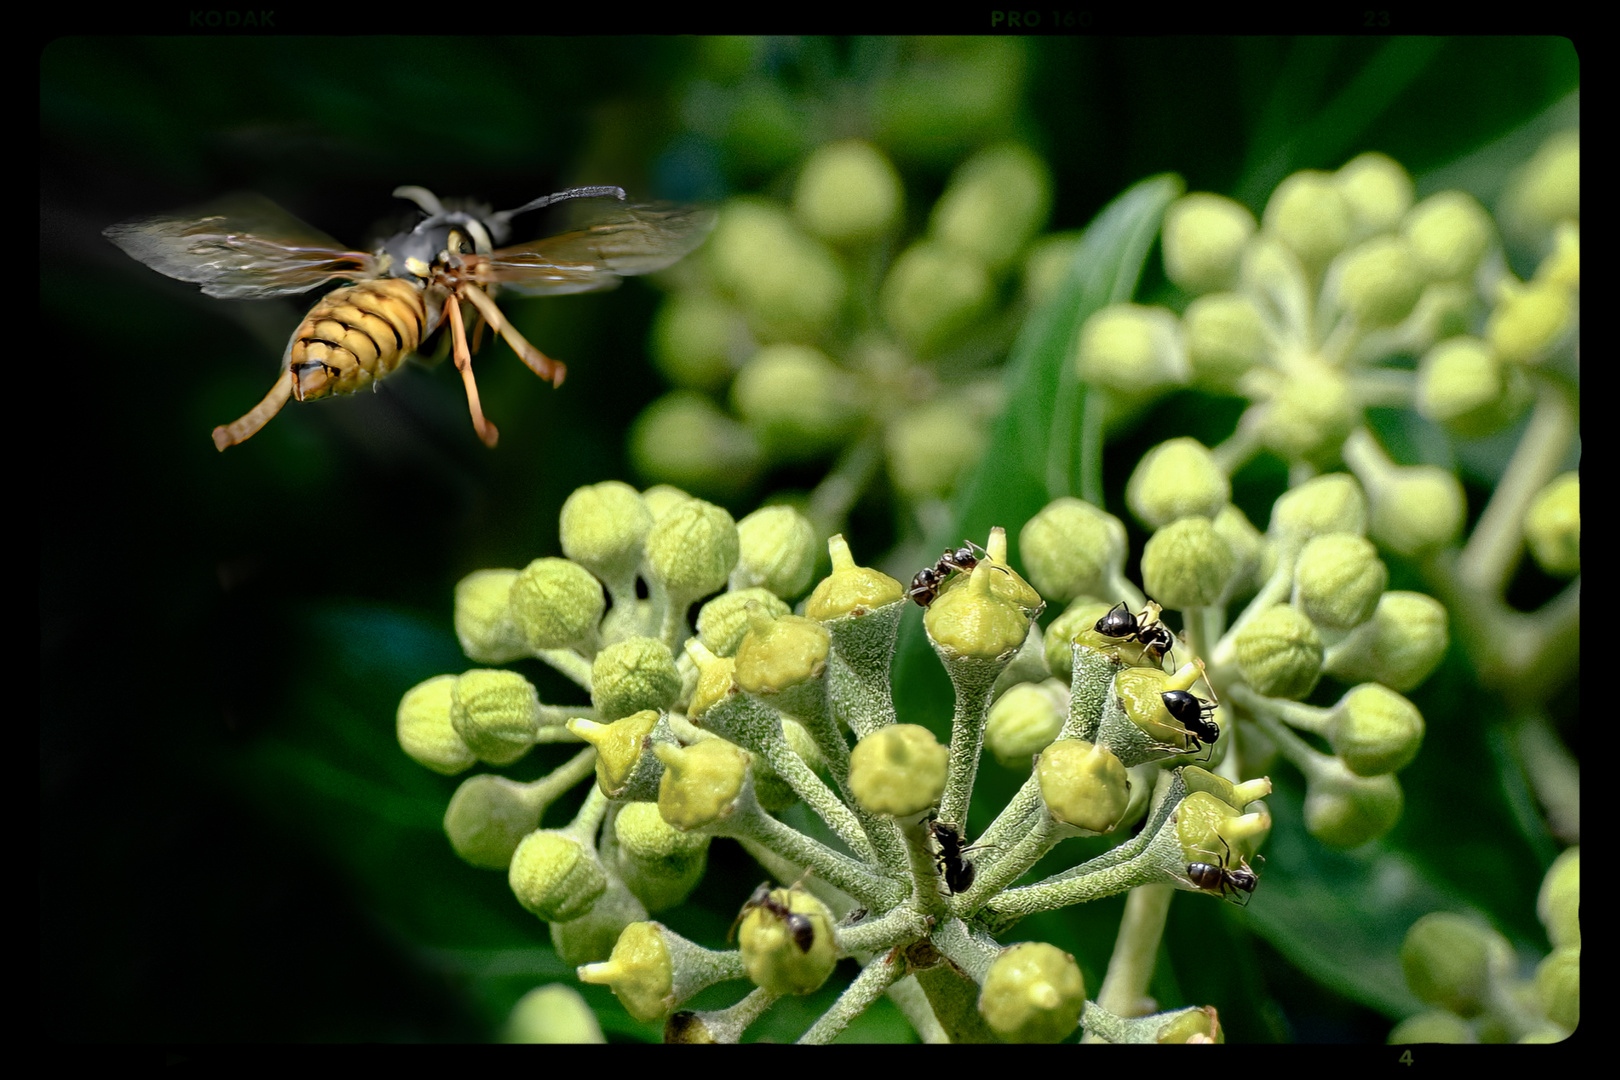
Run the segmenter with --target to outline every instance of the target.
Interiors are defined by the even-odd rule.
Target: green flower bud
[[[732,375],[731,347],[735,338],[745,331],[738,313],[719,298],[700,292],[690,290],[666,295],[656,314],[650,340],[653,363],[669,384],[701,391],[719,390]]]
[[[1460,191],[1444,191],[1429,197],[1411,211],[1401,225],[1401,234],[1426,277],[1434,281],[1470,281],[1492,242],[1494,227],[1488,214],[1472,196]]]
[[[1042,751],[1035,767],[1043,800],[1055,819],[1063,823],[1099,834],[1111,831],[1121,820],[1129,800],[1129,786],[1125,765],[1107,748],[1081,740],[1067,739],[1053,742]]]
[[[1025,524],[1019,534],[1019,549],[1032,584],[1042,596],[1065,602],[1081,595],[1108,592],[1108,585],[1121,575],[1126,551],[1125,526],[1115,517],[1079,499],[1064,496],[1048,504]]]
[[[525,755],[534,744],[540,721],[540,707],[536,689],[521,674],[503,670],[476,669],[465,673],[455,683],[451,697],[451,722],[460,738],[480,759],[495,765],[511,764]]]
[[[924,613],[924,627],[936,647],[956,656],[988,659],[1013,656],[1028,636],[1030,618],[1019,604],[996,595],[991,578],[999,569],[987,561],[980,561],[966,584],[942,593]]]
[[[1560,221],[1580,219],[1580,132],[1576,129],[1563,131],[1550,136],[1514,179],[1503,201],[1503,217],[1511,222],[1515,233],[1525,238],[1541,236]]]
[[[509,868],[509,885],[524,909],[549,922],[567,921],[583,916],[607,888],[607,877],[594,851],[566,832],[538,830],[525,837],[514,852]]]
[[[1322,641],[1314,625],[1303,613],[1287,605],[1273,605],[1237,630],[1234,643],[1235,653],[1245,681],[1260,695],[1300,700],[1309,694],[1319,680],[1324,652]]]
[[[1122,303],[1106,306],[1088,317],[1077,342],[1076,363],[1081,379],[1132,398],[1144,397],[1188,381],[1190,369],[1179,322],[1169,309]]]
[[[607,889],[584,916],[563,922],[554,922],[549,925],[551,944],[558,958],[566,965],[574,966],[608,959],[618,938],[627,925],[647,919],[647,910],[618,878],[610,876]]]
[[[1307,778],[1307,792],[1304,809],[1307,828],[1311,835],[1329,846],[1347,848],[1359,846],[1382,837],[1399,821],[1404,805],[1404,797],[1398,781],[1391,775],[1362,778],[1352,773],[1335,759],[1327,759],[1326,763]]]
[[[641,922],[628,925],[620,935],[609,961],[581,966],[577,975],[582,982],[608,986],[632,1018],[645,1023],[658,1019],[677,1003],[674,992],[675,965],[671,953],[670,932],[656,922]]]
[[[734,692],[735,661],[732,657],[717,658],[699,643],[688,642],[687,650],[699,667],[699,676],[688,707],[688,717],[695,723],[702,723],[701,717],[710,709],[723,701]]]
[[[641,560],[644,540],[653,523],[652,515],[639,494],[627,484],[616,480],[578,488],[569,495],[560,512],[559,535],[564,555],[606,581],[616,583],[632,579]]]
[[[758,509],[738,523],[739,561],[731,576],[730,589],[737,590],[761,586],[778,596],[785,598],[797,596],[807,587],[817,558],[819,546],[814,525],[803,514],[789,506],[777,505]]]
[[[825,622],[848,616],[857,616],[902,600],[905,595],[904,587],[893,578],[876,570],[856,565],[847,543],[841,534],[836,534],[827,542],[833,571],[817,585],[806,602],[805,612],[808,617]]]
[[[1393,230],[1411,206],[1414,198],[1414,187],[1411,178],[1401,165],[1384,154],[1369,152],[1357,156],[1341,168],[1334,176],[1334,180],[1348,208],[1353,221],[1355,234],[1361,236]]]
[[[1183,437],[1170,440],[1151,449],[1139,462],[1127,485],[1126,501],[1139,521],[1153,529],[1190,516],[1211,518],[1231,501],[1230,480],[1210,451],[1195,439]]]
[[[1454,542],[1460,533],[1466,514],[1466,501],[1460,482],[1451,471],[1435,466],[1397,467],[1367,487],[1371,508],[1370,534],[1382,545],[1398,554],[1409,558],[1431,553]]]
[[[994,295],[988,269],[976,258],[932,240],[921,240],[911,246],[895,261],[881,287],[880,304],[886,320],[898,337],[919,356],[932,356],[948,349],[962,334],[987,314]]]
[[[775,694],[819,678],[824,671],[830,647],[830,637],[827,630],[815,620],[791,615],[773,616],[760,606],[748,608],[749,631],[737,649],[735,679],[738,686],[748,693],[763,695]]]
[[[831,913],[815,896],[797,889],[770,890],[771,906],[753,906],[744,917],[739,932],[740,951],[749,979],[771,993],[803,995],[811,993],[823,985],[837,964],[838,952]],[[804,949],[801,918],[807,920],[811,931],[810,948]],[[785,917],[779,914],[780,907],[786,907],[791,914]]]
[[[942,497],[949,493],[965,471],[979,461],[988,438],[979,410],[965,397],[947,395],[920,405],[891,419],[885,431],[885,446],[889,475],[897,491],[912,500]]]
[[[1254,431],[1261,444],[1289,462],[1326,463],[1336,459],[1345,440],[1362,421],[1362,409],[1345,371],[1312,357],[1301,356],[1282,379],[1276,383],[1268,401],[1252,409]]]
[[[519,843],[537,828],[546,803],[536,798],[531,786],[488,773],[471,777],[462,782],[451,799],[444,816],[444,829],[456,853],[470,865],[483,869],[506,869]]]
[[[1520,286],[1505,282],[1499,289],[1498,302],[1486,321],[1485,340],[1504,362],[1533,366],[1543,362],[1568,331],[1574,319],[1573,297],[1568,289],[1555,282],[1533,282]]]
[[[1004,143],[981,150],[957,169],[931,215],[931,234],[951,250],[970,254],[988,266],[999,270],[1009,264],[1046,222],[1051,202],[1051,178],[1045,162],[1027,147],[1014,143]]]
[[[1534,276],[1536,280],[1563,287],[1577,293],[1580,286],[1580,249],[1579,226],[1573,222],[1566,221],[1557,226],[1554,235],[1553,248],[1538,266]]]
[[[733,657],[749,629],[748,606],[751,602],[759,604],[771,617],[787,616],[791,610],[787,603],[766,588],[755,587],[736,589],[720,594],[703,605],[696,623],[699,640],[717,657]]]
[[[1263,322],[1253,300],[1243,293],[1219,292],[1200,296],[1190,303],[1183,316],[1182,327],[1193,382],[1213,392],[1231,394],[1236,393],[1242,376],[1264,360],[1268,349]]]
[[[1418,998],[1465,1018],[1479,1016],[1490,1004],[1493,970],[1505,960],[1511,962],[1511,947],[1494,930],[1466,916],[1445,912],[1433,912],[1422,917],[1409,929],[1401,949],[1401,964],[1409,987]]]
[[[674,390],[655,401],[636,418],[630,434],[630,456],[639,474],[719,496],[735,494],[747,488],[763,465],[763,450],[747,426],[723,413],[708,396],[687,390]]]
[[[658,711],[650,709],[627,715],[605,725],[577,718],[567,722],[569,731],[597,748],[596,775],[600,790],[610,797],[618,797],[643,763],[645,751],[651,747],[650,738],[659,718]]]
[[[1145,545],[1142,558],[1143,587],[1167,606],[1179,609],[1207,606],[1219,601],[1239,567],[1236,556],[1208,518],[1188,517],[1172,522],[1155,532]]]
[[[1074,1031],[1086,1001],[1083,975],[1073,956],[1045,942],[1023,942],[1003,950],[992,963],[984,978],[978,1008],[998,1037],[1010,1043],[1057,1043]]]
[[[1066,684],[1054,679],[1041,683],[1020,683],[1010,688],[997,699],[990,710],[985,729],[985,744],[1000,763],[1007,768],[1021,768],[1027,766],[1032,756],[1040,752],[1056,738],[1067,715],[1069,691]]]
[[[817,348],[810,345],[783,343],[764,346],[743,365],[731,387],[731,400],[736,413],[747,422],[775,460],[808,461],[840,446],[860,419],[853,380]]]
[[[1244,206],[1223,196],[1201,192],[1189,194],[1170,205],[1166,213],[1161,241],[1166,275],[1172,282],[1191,293],[1205,293],[1230,287],[1235,283],[1243,247],[1258,228],[1254,215]]]
[[[1580,967],[1581,951],[1580,946],[1557,948],[1538,964],[1535,975],[1535,985],[1537,997],[1547,1018],[1572,1033],[1580,1023]]]
[[[1053,677],[1068,683],[1072,675],[1072,648],[1077,639],[1092,630],[1098,620],[1103,617],[1112,606],[1105,601],[1098,601],[1089,596],[1080,596],[1049,625],[1043,638],[1043,649],[1048,669]],[[1085,641],[1093,648],[1104,648],[1108,640],[1093,635]]]
[[[1397,691],[1407,692],[1423,682],[1442,659],[1448,643],[1448,617],[1445,607],[1428,595],[1412,592],[1393,591],[1382,594],[1372,618],[1332,651],[1324,670],[1345,682],[1377,681]]]
[[[1448,1044],[1470,1044],[1478,1042],[1473,1026],[1467,1021],[1453,1013],[1443,1010],[1435,1010],[1410,1017],[1396,1025],[1388,1037],[1388,1045],[1404,1045],[1425,1043]]]
[[[462,579],[455,588],[454,621],[457,636],[465,654],[474,661],[487,664],[503,664],[531,654],[510,615],[510,592],[520,572],[510,569],[478,570]]]
[[[1558,577],[1568,577],[1580,572],[1580,485],[1578,472],[1568,472],[1554,479],[1535,498],[1525,513],[1524,526],[1528,548],[1537,563],[1547,574]]]
[[[679,488],[668,484],[658,484],[646,489],[641,493],[644,503],[652,514],[655,522],[667,515],[671,510],[693,498],[690,494]]]
[[[1422,714],[1407,698],[1377,683],[1366,683],[1351,689],[1335,706],[1325,734],[1334,752],[1351,772],[1363,778],[1397,772],[1411,763],[1420,748],[1425,730]]]
[[[1160,1045],[1206,1044],[1210,1043],[1225,1044],[1225,1034],[1219,1022],[1217,1010],[1211,1005],[1200,1008],[1188,1008],[1172,1015],[1171,1019],[1158,1032],[1155,1041]]]
[[[1260,563],[1265,545],[1263,537],[1242,511],[1234,505],[1228,503],[1215,517],[1212,522],[1216,534],[1225,541],[1232,552],[1238,572],[1230,584],[1234,593],[1241,593],[1252,578]]]
[[[1388,582],[1388,573],[1372,543],[1352,532],[1314,536],[1303,547],[1296,565],[1294,582],[1297,601],[1312,622],[1329,629],[1349,630],[1372,616]]]
[[[669,709],[678,701],[682,688],[682,680],[669,649],[663,642],[652,638],[633,636],[603,648],[591,665],[591,697],[598,714],[604,721],[611,721],[645,710]]]
[[[1493,434],[1515,420],[1531,397],[1525,374],[1518,366],[1504,364],[1483,341],[1470,337],[1455,337],[1432,347],[1419,364],[1415,405],[1419,413],[1462,438],[1478,438]]]
[[[518,576],[510,590],[510,609],[513,622],[531,650],[557,649],[592,646],[606,603],[601,582],[582,566],[566,559],[542,558],[532,561]]]
[[[1350,474],[1333,473],[1315,477],[1291,489],[1278,498],[1273,507],[1271,531],[1274,535],[1292,538],[1300,542],[1314,536],[1331,533],[1366,534],[1368,511],[1361,487]]]
[[[529,991],[514,1006],[502,1035],[502,1042],[510,1044],[605,1044],[606,1040],[599,1024],[589,1005],[576,990],[561,984],[551,984]]]
[[[478,759],[455,730],[451,720],[453,694],[458,677],[453,675],[440,675],[417,685],[402,697],[396,716],[396,734],[402,749],[416,762],[443,775],[455,775],[470,766]]]
[[[911,724],[896,724],[880,728],[859,740],[851,753],[849,781],[850,790],[862,807],[870,812],[902,817],[920,813],[938,802],[946,782],[949,753],[927,728]]]
[[[1310,274],[1315,274],[1348,245],[1354,234],[1355,223],[1350,205],[1331,174],[1313,170],[1302,170],[1284,179],[1274,191],[1263,213],[1263,228],[1293,251]]]
[[[731,200],[722,208],[716,228],[708,242],[708,258],[722,287],[736,297],[760,335],[779,340],[815,340],[831,322],[841,306],[846,285],[838,260],[819,242],[799,231],[782,208],[765,200],[750,197]]]
[[[710,838],[707,834],[677,830],[664,820],[654,802],[632,802],[623,805],[614,820],[615,835],[618,841],[619,869],[626,884],[648,911],[657,911],[681,903],[703,875]]]
[[[1580,915],[1580,848],[1574,847],[1564,851],[1556,858],[1544,877],[1537,899],[1537,914],[1546,930],[1551,944],[1556,948],[1581,946]]]
[[[807,161],[797,183],[794,198],[795,214],[809,231],[835,244],[847,244],[877,238],[897,225],[903,198],[902,183],[892,164],[880,151],[862,140],[849,140],[820,147]]]
[[[691,499],[672,508],[663,517],[657,518],[646,539],[646,563],[651,573],[672,597],[687,602],[723,588],[739,557],[739,542],[734,519],[723,508],[701,500]]]
[[[1340,305],[1368,326],[1385,326],[1397,323],[1412,313],[1425,284],[1423,268],[1402,239],[1392,236],[1375,236],[1346,252],[1334,262],[1331,274],[1334,292]]]
[[[738,746],[714,737],[685,748],[667,744],[655,745],[654,752],[667,768],[659,787],[658,810],[667,822],[680,829],[700,829],[730,814],[747,778],[750,755]]]

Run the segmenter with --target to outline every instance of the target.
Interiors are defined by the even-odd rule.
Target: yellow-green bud
[[[1383,594],[1371,619],[1332,651],[1326,671],[1343,681],[1375,681],[1401,692],[1409,691],[1425,680],[1442,659],[1448,643],[1448,617],[1445,607],[1429,596],[1415,592],[1391,591]]]
[[[641,493],[643,501],[653,516],[655,523],[676,507],[690,500],[694,497],[678,487],[668,484],[657,484],[646,489]]]
[[[966,584],[942,593],[925,612],[924,625],[930,639],[937,647],[957,656],[991,659],[1011,656],[1020,648],[1028,635],[1030,618],[1018,603],[998,596],[993,590],[991,575],[1002,572],[986,560],[979,563]]]
[[[1580,290],[1580,241],[1578,224],[1567,221],[1557,226],[1554,235],[1553,248],[1538,266],[1534,276],[1537,280],[1561,286],[1574,291]]]
[[[539,728],[540,709],[537,691],[521,674],[504,670],[478,669],[464,673],[454,685],[451,703],[451,722],[463,742],[481,759],[495,765],[510,765],[526,754],[533,745]]]
[[[444,829],[456,853],[472,866],[484,869],[506,869],[520,841],[537,828],[545,804],[534,797],[529,786],[491,773],[473,776],[462,782],[451,799],[444,816]]]
[[[647,1022],[658,1019],[673,1006],[674,966],[665,928],[655,922],[639,922],[627,926],[620,935],[609,961],[582,966],[577,974],[582,982],[608,986],[629,1014],[638,1021]]]
[[[738,300],[759,332],[774,339],[814,340],[836,315],[847,287],[836,257],[822,244],[801,232],[782,208],[761,198],[733,199],[723,207],[716,227],[707,245],[708,260],[722,286]]]
[[[807,161],[797,183],[793,203],[798,219],[809,231],[837,245],[877,238],[898,222],[903,196],[901,181],[890,161],[867,141],[849,140],[820,147]]]
[[[689,390],[675,390],[654,401],[636,418],[630,434],[630,454],[637,471],[644,476],[721,496],[738,493],[750,485],[764,463],[763,451],[756,437],[744,424],[728,416],[706,395]]]
[[[1438,281],[1470,281],[1493,240],[1494,227],[1488,214],[1472,196],[1460,191],[1444,191],[1429,197],[1411,211],[1401,225],[1401,233],[1426,277]]]
[[[986,746],[1002,765],[1009,768],[1027,767],[1032,756],[1047,747],[1059,734],[1067,713],[1069,692],[1066,684],[1053,679],[1042,683],[1020,683],[1010,688],[997,699],[990,709],[984,736]]]
[[[1411,313],[1425,285],[1423,269],[1403,240],[1394,236],[1375,236],[1346,252],[1334,262],[1331,274],[1334,284],[1332,288],[1341,307],[1352,313],[1366,326],[1383,326],[1398,323]]]
[[[1142,568],[1144,588],[1167,606],[1183,610],[1215,604],[1224,594],[1228,584],[1239,568],[1236,556],[1208,518],[1197,515],[1174,521],[1157,530],[1144,546]]]
[[[596,775],[601,792],[611,797],[617,796],[632,777],[650,745],[648,740],[659,719],[658,711],[649,709],[628,715],[605,725],[577,718],[568,722],[568,730],[597,748]]]
[[[1224,1044],[1225,1035],[1220,1023],[1217,1010],[1211,1005],[1199,1008],[1189,1007],[1171,1015],[1170,1019],[1158,1032],[1155,1041],[1161,1045],[1206,1044],[1211,1043]]]
[[[501,1042],[512,1044],[602,1044],[606,1042],[600,1026],[589,1005],[577,991],[561,984],[551,984],[529,991],[515,1004],[504,1029]]]
[[[1172,676],[1155,667],[1132,667],[1119,672],[1114,679],[1114,690],[1128,719],[1154,742],[1187,748],[1191,745],[1187,740],[1187,729],[1170,714],[1163,701],[1162,693],[1174,690],[1188,690],[1197,683],[1199,676],[1196,666],[1188,664]]]
[[[1301,542],[1313,536],[1342,532],[1365,534],[1368,520],[1367,505],[1360,485],[1350,474],[1333,473],[1315,477],[1291,489],[1276,500],[1273,507],[1271,531],[1275,535],[1295,538]]]
[[[1537,914],[1547,932],[1549,940],[1555,948],[1570,946],[1579,947],[1581,943],[1580,916],[1580,848],[1574,847],[1563,851],[1555,860],[1544,877],[1537,899]]]
[[[1083,975],[1073,956],[1046,942],[1021,942],[1002,951],[992,963],[983,981],[978,1009],[998,1036],[1009,1043],[1057,1043],[1074,1031],[1086,1001]]]
[[[1549,575],[1560,577],[1572,576],[1580,571],[1580,485],[1578,472],[1568,472],[1554,479],[1534,499],[1525,514],[1524,527],[1528,547],[1537,564]]]
[[[713,391],[723,387],[732,374],[730,350],[734,337],[744,332],[740,315],[720,299],[693,289],[666,294],[655,317],[650,343],[654,365],[671,385],[703,391]]]
[[[702,723],[701,717],[709,710],[723,701],[734,691],[735,660],[730,657],[716,657],[698,642],[688,642],[687,650],[698,666],[699,676],[687,708],[688,716],[694,723]]]
[[[1459,479],[1450,471],[1434,465],[1392,468],[1388,475],[1367,486],[1372,511],[1369,532],[1381,545],[1405,557],[1424,555],[1451,544],[1460,533],[1466,513],[1466,501]]]
[[[1307,793],[1304,808],[1307,828],[1311,835],[1329,846],[1349,848],[1373,841],[1386,834],[1400,820],[1405,799],[1395,776],[1358,777],[1335,759],[1328,759],[1307,779]]]
[[[491,569],[470,573],[455,586],[454,623],[457,636],[465,654],[474,661],[486,664],[503,664],[531,654],[510,615],[510,592],[520,572],[512,569]]]
[[[979,461],[988,439],[981,412],[968,397],[957,395],[943,395],[889,419],[885,434],[885,447],[888,472],[896,490],[909,499],[920,500],[948,495],[965,471]]]
[[[1366,777],[1396,772],[1410,763],[1420,749],[1425,730],[1422,714],[1407,698],[1377,683],[1366,683],[1354,688],[1344,695],[1334,708],[1325,734],[1334,752],[1351,772]]]
[[[418,763],[444,775],[455,775],[470,766],[478,759],[455,730],[451,718],[453,693],[458,676],[442,675],[425,681],[410,690],[402,697],[396,716],[396,734],[402,749]]]
[[[1216,534],[1226,542],[1233,554],[1238,574],[1230,585],[1235,592],[1241,592],[1245,584],[1250,581],[1261,560],[1265,544],[1261,534],[1238,507],[1228,503],[1215,517],[1212,522]]]
[[[754,906],[743,919],[739,932],[740,951],[749,978],[761,987],[773,993],[802,995],[811,993],[823,985],[836,965],[838,958],[832,915],[821,901],[809,893],[795,889],[776,889],[769,893],[775,904],[787,907],[792,916],[783,917],[764,906]],[[800,917],[808,921],[811,932],[810,948],[804,950]]]
[[[1339,169],[1333,178],[1353,218],[1355,234],[1361,236],[1392,230],[1411,207],[1414,197],[1414,187],[1410,176],[1400,164],[1384,154],[1369,152],[1358,156]]]
[[[936,804],[943,792],[947,776],[949,753],[926,727],[910,724],[896,724],[883,727],[859,740],[851,753],[849,781],[851,791],[862,807],[871,812],[903,817],[919,813]]]
[[[1433,912],[1420,918],[1409,930],[1401,948],[1401,963],[1408,986],[1421,1001],[1445,1008],[1464,1019],[1480,1015],[1490,1004],[1493,971],[1504,959],[1511,960],[1511,949],[1496,931],[1466,916],[1445,912]]]
[[[1187,382],[1190,371],[1179,322],[1169,309],[1124,303],[1108,305],[1091,315],[1082,328],[1077,344],[1076,359],[1077,371],[1083,380],[1135,399]]]
[[[533,561],[521,572],[511,588],[510,598],[511,616],[525,642],[532,650],[559,649],[587,645],[593,641],[605,608],[605,599],[601,582],[582,566],[569,560],[556,558],[541,558]]]
[[[1197,297],[1186,309],[1182,322],[1188,360],[1194,382],[1214,392],[1235,393],[1244,374],[1264,360],[1268,349],[1263,322],[1253,300],[1246,295],[1233,292],[1219,292]]]
[[[1349,243],[1354,233],[1355,225],[1350,206],[1331,174],[1313,170],[1302,170],[1284,179],[1274,191],[1263,213],[1263,228],[1293,251],[1309,273],[1317,273]]]
[[[736,589],[723,593],[704,604],[700,610],[696,624],[699,640],[717,657],[733,657],[749,629],[748,604],[752,602],[759,604],[769,616],[778,617],[790,614],[791,610],[788,604],[766,587]]]
[[[1077,638],[1092,629],[1096,623],[1113,605],[1083,595],[1079,597],[1049,625],[1043,638],[1043,648],[1048,669],[1051,675],[1067,684],[1072,676],[1072,648]],[[1093,636],[1095,640],[1087,639],[1087,643],[1095,648],[1103,648],[1108,640]]]
[[[1129,785],[1125,766],[1107,747],[1080,740],[1068,739],[1053,742],[1042,751],[1035,768],[1043,800],[1055,819],[1063,823],[1095,833],[1106,833],[1117,825],[1124,813],[1129,800]]]
[[[1045,162],[1027,147],[1014,143],[1004,143],[981,150],[957,169],[931,215],[930,229],[934,237],[950,249],[970,254],[997,270],[1008,265],[1046,221],[1051,201],[1051,178]]]
[[[1246,207],[1224,196],[1200,192],[1190,194],[1174,202],[1166,212],[1162,238],[1163,257],[1166,277],[1182,288],[1194,294],[1232,287],[1236,279],[1242,249],[1258,226],[1253,214]]]
[[[567,557],[609,582],[624,580],[634,575],[642,555],[643,542],[652,525],[652,515],[636,490],[621,481],[607,481],[575,489],[566,500],[560,513],[559,534],[562,550]]]
[[[1301,699],[1308,695],[1315,686],[1320,676],[1324,652],[1320,636],[1309,618],[1291,606],[1275,604],[1238,629],[1234,643],[1236,657],[1245,681],[1262,696]]]
[[[707,834],[677,830],[664,820],[654,802],[631,802],[622,806],[614,820],[621,876],[634,895],[652,912],[681,903],[703,875],[710,838]]]
[[[509,868],[509,885],[524,909],[549,922],[568,921],[583,916],[607,888],[607,877],[595,852],[575,838],[563,832],[540,830],[526,836],[514,852]]]
[[[1538,964],[1535,975],[1535,985],[1537,997],[1548,1019],[1571,1032],[1580,1024],[1580,968],[1581,950],[1579,946],[1557,948]]]
[[[1515,420],[1531,396],[1525,373],[1517,366],[1504,364],[1482,340],[1464,336],[1438,343],[1426,353],[1419,364],[1415,405],[1418,412],[1461,438],[1476,438],[1490,435]]]
[[[657,518],[646,539],[646,559],[650,571],[673,597],[692,600],[724,587],[739,558],[739,543],[735,521],[722,507],[697,499],[691,499],[670,509],[664,516]]]
[[[814,346],[789,343],[766,345],[742,366],[731,387],[731,400],[736,413],[747,422],[775,460],[802,461],[816,458],[840,445],[860,418],[854,386],[849,376]]]
[[[881,287],[880,304],[886,321],[900,339],[919,355],[929,357],[947,349],[959,336],[987,313],[993,296],[990,275],[981,260],[932,240],[922,240],[912,245],[895,261]]]
[[[806,603],[805,612],[808,617],[824,622],[848,616],[857,616],[904,599],[904,587],[893,578],[876,570],[856,565],[847,543],[841,534],[836,534],[827,542],[833,571],[815,587]]]
[[[1211,518],[1231,501],[1230,480],[1210,451],[1195,439],[1183,437],[1170,440],[1151,449],[1139,462],[1127,484],[1126,501],[1138,520],[1153,529],[1190,516]]]
[[[591,665],[591,692],[592,702],[603,721],[611,721],[645,710],[668,709],[678,701],[682,688],[682,680],[669,649],[662,641],[652,638],[633,636],[603,648]]]
[[[1567,288],[1555,282],[1534,281],[1521,286],[1506,282],[1500,286],[1498,301],[1486,321],[1485,339],[1497,356],[1508,363],[1532,366],[1545,360],[1554,346],[1559,343],[1572,324],[1575,312],[1571,293]]]
[[[1470,1022],[1446,1010],[1435,1010],[1410,1017],[1400,1022],[1390,1033],[1387,1040],[1389,1045],[1402,1045],[1426,1043],[1463,1045],[1477,1043],[1478,1039]]]
[[[731,577],[730,587],[735,590],[760,586],[783,598],[798,596],[808,586],[819,549],[814,525],[803,514],[789,506],[777,505],[756,510],[738,523],[739,561]]]
[[[791,615],[773,616],[761,606],[746,609],[750,628],[737,650],[734,680],[746,692],[756,694],[773,694],[821,677],[831,645],[828,630],[815,620]]]
[[[1580,219],[1580,134],[1578,129],[1559,132],[1549,137],[1514,179],[1504,200],[1503,214],[1512,223],[1516,233],[1527,238],[1541,235],[1560,221]]]
[[[1329,629],[1349,630],[1372,616],[1388,582],[1388,573],[1372,543],[1352,532],[1314,536],[1302,548],[1295,569],[1295,590],[1297,601],[1312,622]]]
[[[1033,587],[1043,596],[1063,603],[1083,595],[1106,592],[1108,584],[1120,576],[1126,552],[1126,531],[1119,519],[1077,498],[1063,496],[1048,504],[1025,524],[1019,534],[1019,549]]]
[[[665,821],[680,829],[697,829],[705,827],[730,813],[747,780],[750,755],[739,747],[719,738],[704,740],[686,748],[663,744],[654,747],[654,752],[666,767],[659,789],[658,808]]]
[[[1312,357],[1300,356],[1276,385],[1267,402],[1254,407],[1254,433],[1263,445],[1287,461],[1320,464],[1336,459],[1345,440],[1362,420],[1362,408],[1344,370]]]

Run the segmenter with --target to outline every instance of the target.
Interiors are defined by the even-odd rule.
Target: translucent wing
[[[191,210],[177,211],[114,225],[104,230],[104,235],[129,255],[168,277],[201,285],[205,295],[229,299],[259,299],[301,293],[334,278],[356,279],[376,276],[374,256],[349,250],[261,195],[239,193]]]
[[[613,287],[621,277],[651,273],[673,264],[700,245],[715,222],[713,212],[705,208],[668,204],[616,207],[580,229],[527,244],[500,249],[483,258],[475,277],[480,282],[499,283],[519,294],[538,296],[584,292]]]

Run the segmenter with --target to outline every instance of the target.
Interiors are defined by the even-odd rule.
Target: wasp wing
[[[574,231],[527,244],[496,250],[484,258],[476,279],[483,283],[498,283],[519,294],[534,296],[576,293],[614,287],[622,277],[651,273],[671,265],[699,246],[714,224],[714,213],[707,208],[667,204],[618,207]]]
[[[374,255],[348,250],[263,196],[239,193],[191,210],[177,211],[113,225],[104,230],[104,235],[130,256],[169,277],[201,285],[205,295],[228,299],[262,299],[304,292],[334,278],[360,278],[376,276]]]

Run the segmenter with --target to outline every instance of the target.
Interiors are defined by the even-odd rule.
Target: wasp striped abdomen
[[[428,313],[424,289],[405,279],[384,278],[365,281],[335,290],[316,305],[295,332],[288,350],[286,368],[297,377],[293,393],[300,400],[352,393],[393,372],[437,324]]]

